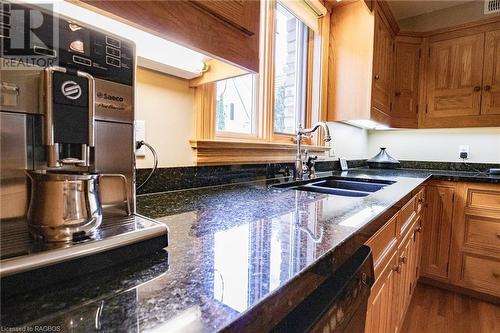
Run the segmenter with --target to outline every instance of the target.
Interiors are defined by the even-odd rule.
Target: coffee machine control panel
[[[90,74],[95,78],[132,86],[134,78],[135,47],[134,43],[112,34],[82,25],[77,22],[55,15],[54,13],[37,9],[35,14],[40,16],[37,20],[35,26],[30,30],[33,35],[30,39],[30,43],[20,48],[18,38],[6,38],[2,40],[3,46],[3,53],[6,57],[19,55],[47,58],[46,63],[70,69],[79,70]],[[16,31],[23,31],[26,20],[33,16],[32,9],[21,3],[9,3],[7,16],[11,18],[5,28],[7,34],[13,36]]]

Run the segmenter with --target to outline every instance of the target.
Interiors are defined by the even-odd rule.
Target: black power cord
[[[140,149],[143,145],[147,147],[151,152],[153,156],[154,160],[154,164],[153,168],[146,178],[140,185],[136,187],[136,190],[138,190],[148,183],[151,178],[156,170],[157,170],[158,161],[158,157],[156,152],[154,148],[146,142],[142,140],[140,141],[136,141],[136,150]]]

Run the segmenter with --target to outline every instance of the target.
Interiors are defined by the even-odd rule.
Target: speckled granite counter
[[[86,332],[97,331],[120,332],[157,331],[207,332],[222,330],[234,331],[272,325],[319,284],[380,227],[417,189],[427,178],[440,177],[451,180],[475,180],[500,182],[500,177],[476,176],[469,173],[445,172],[436,173],[418,170],[376,170],[360,169],[347,172],[346,176],[389,179],[397,182],[365,198],[350,198],[268,187],[285,180],[270,180],[148,195],[138,197],[138,212],[166,223],[170,228],[170,245],[165,252],[102,272],[64,283],[52,288],[3,300],[1,306],[1,329],[31,326],[55,326],[59,331]]]

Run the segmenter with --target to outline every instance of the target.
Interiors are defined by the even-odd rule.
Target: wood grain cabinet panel
[[[365,243],[368,245],[372,251],[372,254],[374,265],[375,278],[378,279],[385,267],[390,256],[390,252],[396,250],[397,240],[397,222],[399,219],[399,214],[396,214],[371,238]]]
[[[425,214],[425,219],[423,225],[422,264],[421,270],[423,275],[440,280],[448,281],[448,271],[449,257],[451,242],[451,235],[453,219],[453,208],[455,187],[452,185],[428,185],[426,192],[426,201],[428,205]]]
[[[462,268],[460,278],[461,283],[466,287],[469,287],[476,290],[488,293],[493,295],[500,296],[500,258],[491,258],[468,254],[464,254],[462,258]]]
[[[485,36],[485,50],[484,59],[482,103],[481,114],[500,115],[500,30],[487,32]]]
[[[394,37],[388,25],[383,18],[381,11],[375,11],[375,24],[374,45],[373,68],[372,102],[372,107],[380,111],[389,116],[391,111],[393,84],[393,77],[392,72],[394,49]]]
[[[414,279],[411,263],[411,259],[414,251],[413,240],[413,234],[411,233],[404,239],[398,251],[398,265],[399,267],[395,279],[395,296],[393,301],[395,306],[394,317],[395,332],[399,332],[403,323],[405,313],[411,299],[411,290],[412,292],[411,284]]]
[[[500,296],[500,186],[495,184],[461,183],[457,186],[457,198],[455,206],[455,223],[453,231],[453,240],[451,248],[450,275],[452,284],[469,289],[496,296]]]
[[[396,127],[407,127],[412,128],[417,127],[417,123],[419,78],[419,66],[421,50],[420,49],[420,44],[401,42],[397,41],[395,46],[394,83],[394,92],[393,105],[391,117],[391,124]]]
[[[250,36],[254,35],[258,31],[255,31],[255,21],[258,21],[259,1],[232,0],[216,1],[197,0],[191,2],[231,25],[239,29],[244,33]]]
[[[259,44],[260,0],[194,1],[135,1],[117,0],[113,1],[93,0],[71,0],[78,4],[111,17],[138,28],[155,34],[168,40],[205,53],[218,59],[226,61],[245,69],[255,72],[259,71]]]
[[[482,75],[484,34],[480,33],[475,35],[430,43],[427,94],[426,118],[433,118],[476,115],[480,115],[481,97]]]
[[[390,259],[375,283],[372,288],[368,304],[368,308],[365,329],[365,333],[394,332],[394,327],[395,321],[393,317],[396,310],[393,300],[395,296],[395,283],[397,264],[397,252],[394,250]]]

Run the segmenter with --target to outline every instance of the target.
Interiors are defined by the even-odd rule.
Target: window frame
[[[216,82],[205,83],[195,87],[196,107],[196,138],[190,142],[194,150],[194,157],[196,164],[225,164],[229,162],[246,163],[255,163],[261,156],[260,163],[293,161],[295,156],[296,134],[274,133],[274,58],[277,0],[261,1],[260,56],[260,70],[258,74],[254,74],[254,104],[255,129],[253,134],[238,133],[225,131],[216,131]],[[319,19],[319,31],[312,30],[308,25],[304,27],[308,29],[306,55],[307,55],[304,94],[303,99],[305,107],[304,122],[303,127],[310,127],[314,122],[326,118],[326,102],[329,30],[329,14]],[[310,137],[303,137],[303,146],[313,153],[323,153],[330,149],[322,141],[320,135],[316,134]],[[236,148],[242,157],[237,157],[231,154]],[[283,2],[283,7],[293,13]],[[245,75],[241,72],[234,76]],[[300,20],[299,16],[294,15]]]

